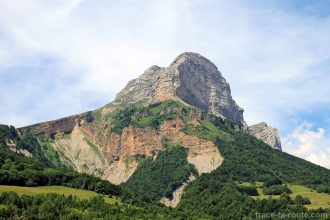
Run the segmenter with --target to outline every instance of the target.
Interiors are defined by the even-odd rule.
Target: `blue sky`
[[[213,1],[209,0],[171,1],[124,1],[56,0],[52,1],[32,0],[0,0],[0,123],[22,126],[42,121],[49,120],[97,108],[113,100],[116,94],[129,80],[138,76],[151,65],[167,66],[179,54],[185,51],[192,51],[200,53],[214,62],[230,84],[234,98],[240,106],[245,109],[245,119],[250,124],[265,121],[279,129],[283,144],[283,150],[324,166],[330,168],[330,32],[330,1],[295,0],[265,1]]]

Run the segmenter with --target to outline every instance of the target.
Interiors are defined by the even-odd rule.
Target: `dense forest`
[[[127,182],[123,184],[123,186],[140,194],[148,197],[153,200],[158,200],[163,197],[171,198],[172,192],[188,179],[191,174],[197,175],[197,171],[193,165],[189,164],[187,160],[186,149],[176,146],[162,152],[161,151],[155,160],[151,159],[146,159],[140,163],[139,168]]]

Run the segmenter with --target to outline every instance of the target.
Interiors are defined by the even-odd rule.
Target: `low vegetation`
[[[136,104],[119,108],[115,110],[109,115],[105,115],[102,120],[107,120],[112,122],[115,126],[113,130],[118,133],[122,132],[123,128],[127,127],[131,125],[139,127],[152,127],[159,130],[159,126],[166,120],[170,120],[179,117],[189,117],[189,111],[196,109],[196,108],[185,105],[179,102],[173,101],[164,101],[166,102],[158,103],[153,105],[145,106],[141,104]]]

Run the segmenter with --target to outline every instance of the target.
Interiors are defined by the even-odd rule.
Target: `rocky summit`
[[[155,65],[146,70],[142,75],[128,83],[123,90],[118,93],[114,102],[112,102],[113,105],[124,104],[130,104],[140,102],[151,104],[170,99],[177,100],[193,106],[196,106],[217,116],[223,117],[240,126],[241,129],[248,132],[268,144],[275,149],[281,150],[281,144],[277,129],[270,127],[265,123],[260,124],[248,127],[243,116],[244,109],[238,106],[232,97],[230,87],[228,83],[217,68],[211,61],[197,53],[189,52],[185,52],[180,55],[171,63],[169,67],[160,67]]]
[[[243,109],[238,106],[232,97],[230,87],[215,65],[210,61],[197,53],[187,52],[180,55],[171,63],[169,67],[163,67],[153,66],[148,69],[139,77],[129,82],[123,90],[116,95],[115,103],[127,104],[138,102],[143,102],[151,104],[170,99],[179,100],[190,105],[198,107],[215,115],[223,117],[233,122],[246,128],[246,123],[243,117]]]

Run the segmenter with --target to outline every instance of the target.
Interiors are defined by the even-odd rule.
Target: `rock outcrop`
[[[197,178],[195,176],[191,175],[186,182],[182,183],[182,185],[175,190],[172,195],[172,198],[163,197],[160,201],[163,204],[168,207],[172,207],[172,208],[176,207],[179,203],[183,194],[184,190],[188,184],[188,183],[193,181]]]
[[[19,132],[24,133],[32,133],[36,135],[39,135],[52,136],[59,133],[71,133],[76,125],[80,125],[86,122],[90,122],[93,120],[92,116],[92,112],[87,112],[79,115],[75,115],[63,118],[56,120],[35,124],[21,128],[18,129]]]
[[[262,122],[260,123],[255,125],[249,126],[249,133],[259,139],[263,141],[267,144],[271,146],[273,148],[281,151],[281,143],[279,135],[277,129],[272,127],[268,126],[266,122]]]
[[[122,91],[118,93],[113,104],[126,104],[138,102],[144,102],[150,104],[170,99],[182,101],[192,106],[196,106],[217,116],[224,117],[230,121],[240,125],[244,128],[247,127],[243,117],[243,109],[239,107],[233,99],[231,95],[230,87],[217,68],[213,63],[204,57],[196,53],[187,52],[180,55],[171,63],[169,67],[163,67],[153,66],[148,69],[139,77],[130,81]]]
[[[9,139],[11,140],[7,140],[6,143],[7,146],[11,151],[25,155],[27,157],[32,157],[32,154],[28,151],[24,149],[17,148],[17,147],[16,143],[13,140]]]

